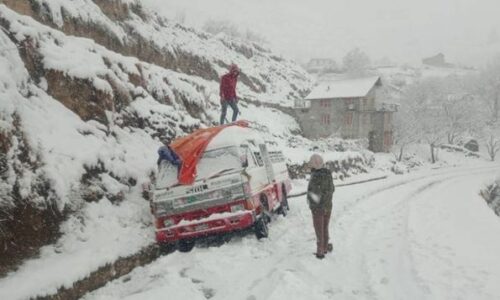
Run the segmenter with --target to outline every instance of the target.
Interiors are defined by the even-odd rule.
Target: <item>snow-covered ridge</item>
[[[214,36],[175,24],[159,15],[150,8],[142,8],[140,1],[102,0],[93,0],[57,1],[37,0],[30,2],[26,0],[15,0],[16,2],[31,3],[30,13],[39,21],[73,35],[91,38],[106,47],[122,54],[135,56],[144,61],[188,74],[200,76],[208,80],[216,80],[223,74],[230,63],[237,63],[243,70],[240,85],[240,93],[242,97],[281,104],[287,106],[292,106],[293,100],[304,95],[311,86],[312,79],[303,69],[293,62],[282,58],[254,43],[236,41],[224,36]],[[18,4],[14,3],[9,6],[15,9]],[[14,0],[6,0],[7,5]]]

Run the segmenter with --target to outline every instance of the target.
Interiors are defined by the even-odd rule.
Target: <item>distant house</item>
[[[392,115],[397,109],[397,105],[384,103],[377,97],[382,83],[379,76],[359,78],[338,78],[334,80],[319,83],[303,101],[296,103],[296,110],[299,121],[305,136],[311,138],[327,137],[333,134],[339,134],[344,138],[368,138],[370,149],[375,152],[388,152],[392,145]]]
[[[437,55],[430,57],[422,59],[422,63],[425,65],[444,68],[449,68],[454,66],[455,65],[446,62],[445,59],[445,55],[442,53],[438,53]]]

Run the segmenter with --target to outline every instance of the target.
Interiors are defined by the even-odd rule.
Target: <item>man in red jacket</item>
[[[220,120],[220,124],[223,125],[226,118],[227,108],[229,105],[233,111],[232,122],[236,121],[237,116],[239,112],[237,104],[238,100],[236,93],[236,87],[238,76],[240,72],[238,66],[235,64],[231,64],[230,68],[228,73],[222,76],[220,83],[220,96],[222,108]]]

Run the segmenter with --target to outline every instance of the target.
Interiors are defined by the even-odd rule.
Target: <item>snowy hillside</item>
[[[136,227],[135,236],[128,231],[129,239],[121,240],[127,247],[112,246],[114,253],[97,259],[96,266],[104,264],[117,256],[132,253],[151,241],[148,205],[140,196],[142,183],[148,183],[156,168],[156,152],[162,137],[181,136],[197,128],[212,125],[219,115],[218,80],[228,64],[235,62],[242,67],[244,75],[238,87],[242,99],[241,106],[242,116],[256,124],[268,140],[286,147],[288,139],[301,130],[293,117],[278,110],[252,104],[267,101],[288,106],[311,84],[308,75],[294,63],[277,57],[267,50],[227,40],[223,37],[213,37],[179,26],[141,9],[139,5],[131,1],[15,1],[0,3],[0,64],[3,71],[0,75],[0,169],[1,243],[0,274],[28,256],[36,254],[40,246],[54,242],[67,231],[72,232],[77,225],[83,233],[94,220],[97,228],[111,225]],[[106,226],[90,211],[109,211]],[[94,246],[99,249],[101,237],[91,236]],[[112,203],[123,203],[114,210],[107,206]],[[67,216],[72,216],[60,230],[60,224]],[[87,202],[96,202],[93,209]],[[130,243],[131,239],[137,243],[135,248]],[[126,218],[122,216],[134,212]]]
[[[127,56],[134,56],[143,61],[187,74],[199,76],[207,80],[216,80],[227,70],[227,66],[232,63],[238,64],[242,70],[240,89],[243,97],[282,104],[290,106],[293,99],[304,95],[309,89],[311,82],[308,74],[293,62],[279,57],[257,44],[232,40],[224,36],[215,37],[172,22],[141,6],[140,1],[101,0],[52,1],[42,0],[4,0],[7,5],[23,14],[32,15],[38,21],[69,34],[90,38],[109,49]],[[208,90],[207,95],[218,95],[217,90]]]

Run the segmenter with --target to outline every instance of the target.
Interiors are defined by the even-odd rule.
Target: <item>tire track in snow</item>
[[[500,267],[496,254],[500,249],[498,244],[487,242],[493,238],[498,237],[493,232],[499,233],[497,219],[477,195],[483,180],[493,178],[499,169],[492,169],[481,172],[473,172],[453,177],[431,190],[427,190],[414,196],[408,203],[410,207],[408,220],[410,229],[411,254],[413,258],[417,261],[415,270],[421,279],[428,282],[432,288],[431,296],[436,299],[499,299],[500,295],[499,290],[488,286],[488,277],[497,278],[492,285],[497,286]],[[484,258],[492,255],[496,256],[493,260]],[[472,262],[477,259],[488,264]],[[472,255],[470,249],[474,249]]]
[[[280,216],[274,219],[270,228],[270,238],[258,241],[251,235],[233,239],[222,247],[199,248],[188,254],[175,253],[161,258],[154,263],[137,270],[129,275],[130,280],[111,282],[109,286],[90,295],[87,299],[110,299],[109,294],[125,298],[141,299],[142,295],[135,292],[162,289],[165,295],[180,288],[201,292],[200,299],[209,297],[213,300],[222,299],[310,299],[371,299],[384,298],[384,288],[389,289],[398,282],[392,278],[385,278],[379,275],[391,262],[380,263],[379,256],[390,250],[402,260],[406,259],[410,272],[407,278],[402,278],[418,291],[423,287],[418,282],[419,274],[410,268],[414,265],[407,249],[411,249],[411,241],[407,240],[408,245],[399,247],[391,238],[391,234],[399,234],[399,241],[411,235],[408,220],[406,203],[432,187],[424,188],[428,184],[436,184],[458,175],[495,168],[478,167],[442,170],[424,174],[413,174],[389,183],[380,181],[365,185],[339,189],[334,199],[334,216],[332,220],[331,229],[335,249],[333,254],[321,261],[313,257],[315,240],[311,217],[304,197],[290,202],[291,210],[286,219]],[[387,231],[385,236],[379,236],[378,228]],[[183,286],[174,286],[171,282],[177,282]],[[352,193],[364,189],[356,196]],[[392,242],[392,248],[384,249]]]
[[[408,224],[409,212],[408,204],[416,199],[424,192],[455,178],[497,170],[499,167],[480,167],[475,168],[448,170],[430,176],[426,175],[397,183],[375,190],[359,197],[342,211],[336,223],[344,225],[347,223],[351,231],[355,230],[354,241],[347,234],[343,243],[347,243],[351,240],[350,251],[354,248],[369,249],[375,252],[382,251],[379,246],[381,237],[373,238],[374,234],[381,234],[375,229],[389,227],[385,230],[403,236],[399,241],[403,243],[394,254],[403,268],[409,268],[409,272],[402,274],[407,278],[400,278],[399,286],[406,285],[402,290],[402,294],[394,298],[405,297],[405,292],[412,291],[412,295],[418,295],[415,299],[425,298],[429,289],[425,285],[423,280],[416,272],[414,260],[412,256],[409,237],[412,234]],[[392,287],[393,295],[387,293],[382,295],[379,286],[387,286],[391,284],[387,277],[381,277],[378,286],[376,275],[370,275],[371,268],[377,268],[374,261],[367,261],[367,255],[363,255],[354,261],[355,268],[367,289],[366,296],[370,298],[377,298],[386,299],[392,297],[399,287]],[[405,188],[408,184],[417,185],[399,195],[389,199],[384,199],[393,191]],[[387,264],[386,260],[378,262],[382,265]],[[389,244],[389,249],[395,245]],[[349,255],[347,250],[345,255]],[[370,236],[372,239],[368,242]]]

